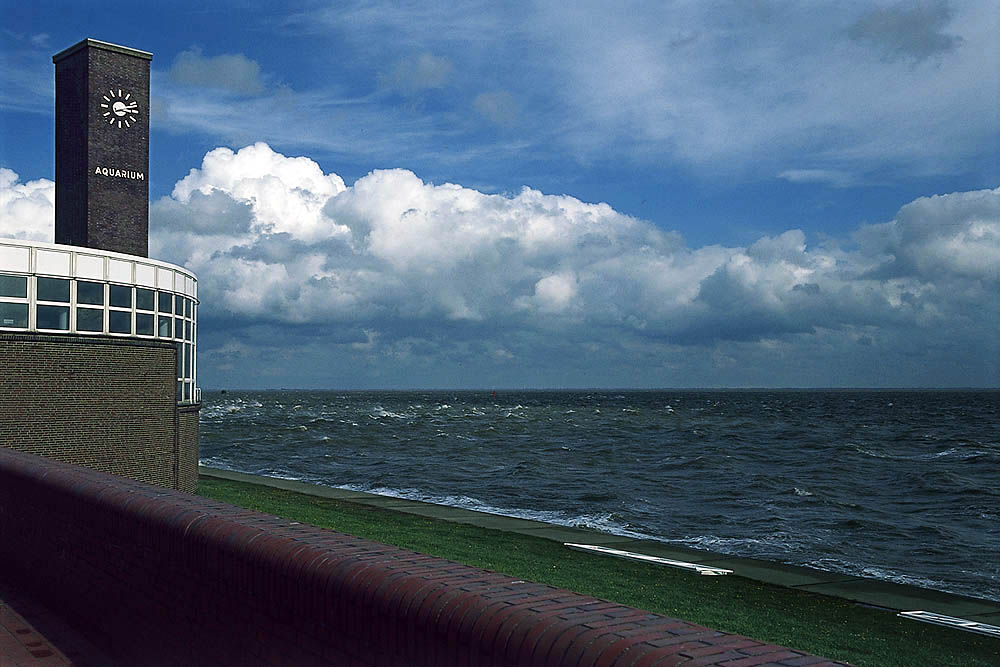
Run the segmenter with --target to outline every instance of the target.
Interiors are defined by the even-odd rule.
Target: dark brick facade
[[[313,666],[526,666],[626,667],[791,665],[833,666],[832,662],[797,651],[602,600],[209,500],[18,452],[0,449],[0,536],[17,536],[0,540],[0,571],[81,626],[89,640],[110,653],[120,665]]]
[[[148,196],[149,92],[150,54],[93,40],[86,40],[52,57],[56,70],[56,242],[101,249],[146,257],[148,253]],[[126,94],[128,104],[136,103],[135,111],[121,116],[105,116],[114,101],[123,99]]]
[[[177,434],[178,448],[177,460],[178,464],[178,482],[177,489],[194,491],[197,487],[199,472],[199,447],[200,437],[199,422],[200,404],[177,406],[178,422]]]
[[[176,348],[174,343],[92,336],[4,333],[0,335],[0,446],[32,453],[169,488],[193,492],[197,484],[198,432],[198,406],[176,405]]]

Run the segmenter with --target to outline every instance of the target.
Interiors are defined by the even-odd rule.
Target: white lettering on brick
[[[94,174],[117,178],[123,178],[133,180],[145,180],[145,176],[144,172],[132,170],[125,170],[113,168],[101,167],[95,167]]]

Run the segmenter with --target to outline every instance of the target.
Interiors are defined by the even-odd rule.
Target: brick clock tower
[[[55,174],[56,180],[55,243],[94,248],[144,257],[148,256],[148,174],[150,53],[91,39],[86,39],[52,57],[56,72],[56,99]]]
[[[169,488],[192,492],[197,488],[201,389],[197,386],[198,282],[195,274],[184,267],[148,257],[150,53],[87,38],[55,55],[55,243],[5,238],[0,223],[0,446],[83,466]]]

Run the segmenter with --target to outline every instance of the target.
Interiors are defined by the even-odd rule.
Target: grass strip
[[[860,606],[844,600],[786,588],[737,576],[705,577],[678,570],[573,551],[549,540],[456,523],[248,483],[201,477],[198,495],[294,520],[533,581],[543,583],[669,616],[859,665],[889,665],[907,667],[916,665],[987,666],[1000,664],[1000,642],[992,638],[898,618],[894,613]]]

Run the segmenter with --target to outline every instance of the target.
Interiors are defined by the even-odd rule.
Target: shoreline
[[[587,528],[573,527],[402,498],[203,466],[199,466],[199,476],[266,486],[303,494],[385,509],[417,516],[536,537],[557,542],[584,544],[640,553],[661,558],[687,562],[707,567],[732,570],[735,575],[769,584],[841,599],[865,606],[896,612],[920,610],[989,625],[1000,625],[1000,602],[887,581],[752,558],[733,556],[657,541],[624,537]]]

